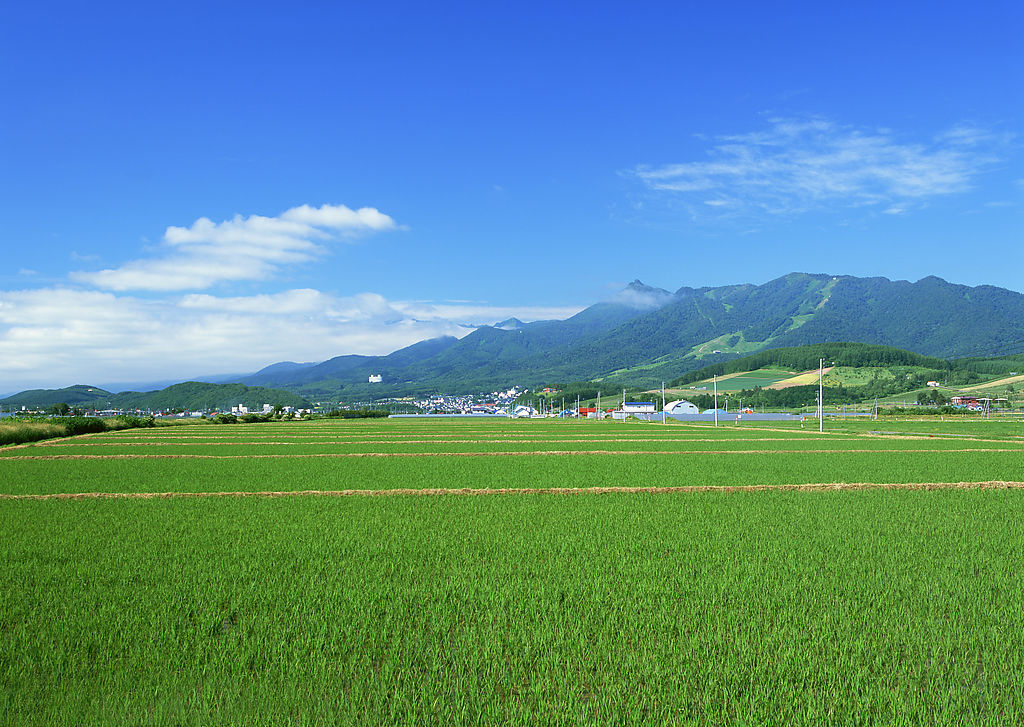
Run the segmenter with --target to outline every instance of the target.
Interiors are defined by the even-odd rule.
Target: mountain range
[[[435,392],[462,393],[493,390],[515,384],[526,386],[592,380],[651,386],[705,366],[771,348],[844,341],[886,345],[945,359],[999,355],[1024,350],[1024,294],[991,286],[967,287],[929,276],[916,282],[822,274],[793,273],[760,285],[748,284],[701,288],[683,287],[673,292],[633,282],[611,300],[598,303],[567,319],[526,323],[513,319],[477,329],[462,338],[444,337],[426,340],[384,356],[344,355],[319,363],[280,362],[237,380],[246,385],[285,389],[308,397],[353,399]],[[383,382],[370,384],[368,378],[379,373]]]
[[[477,328],[463,338],[443,337],[425,340],[383,356],[343,355],[318,363],[278,362],[252,374],[176,384],[158,391],[113,393],[93,386],[28,391],[0,400],[2,406],[48,406],[62,402],[74,406],[205,409],[236,404],[307,406],[310,401],[365,401],[385,397],[438,393],[461,394],[518,387],[559,386],[572,382],[594,382],[606,387],[653,387],[709,365],[723,363],[769,349],[838,342],[884,345],[943,359],[992,357],[1024,352],[1024,294],[991,286],[967,287],[929,276],[916,282],[822,274],[793,273],[765,283],[679,289],[673,292],[633,281],[610,300],[595,304],[567,319],[526,323],[514,318]],[[368,382],[379,374],[381,383]]]

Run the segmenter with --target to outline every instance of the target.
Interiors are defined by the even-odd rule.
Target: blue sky
[[[517,315],[525,319],[566,316],[636,278],[665,288],[765,281],[794,270],[915,279],[934,274],[959,283],[1024,289],[1024,170],[1021,163],[1024,12],[1019,3],[790,4],[752,3],[516,4],[500,10],[481,4],[171,4],[25,4],[7,9],[0,31],[0,205],[4,264],[0,270],[0,389],[169,378],[252,370],[279,360],[320,360],[343,353],[383,353],[423,338]]]

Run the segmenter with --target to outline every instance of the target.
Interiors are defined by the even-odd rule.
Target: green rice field
[[[828,422],[825,431],[777,422],[724,426],[597,421],[400,419],[130,429],[0,449],[0,724],[278,725],[283,724],[1019,724],[1024,720],[1024,423],[1010,421]]]

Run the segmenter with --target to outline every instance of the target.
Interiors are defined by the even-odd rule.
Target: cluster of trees
[[[965,410],[947,405],[941,406],[920,406],[912,408],[907,408],[900,406],[896,406],[885,408],[879,408],[878,413],[884,415],[899,415],[903,414],[920,415],[932,414],[939,415],[946,415],[963,414]]]
[[[815,404],[818,396],[818,385],[813,385],[791,387],[777,390],[766,389],[759,387],[730,394],[730,398],[734,400],[742,400],[743,406],[791,409]],[[855,396],[851,393],[854,389],[850,387],[824,387],[823,396],[825,405],[841,405],[858,401],[865,397]],[[720,404],[723,398],[720,393],[719,398]],[[698,404],[694,399],[690,399],[693,403]]]
[[[290,420],[295,418],[292,412],[284,413],[282,407],[279,405],[274,407],[273,411],[257,413],[248,413],[239,415],[224,413],[220,413],[213,417],[213,422],[217,424],[256,423]]]
[[[990,375],[1009,374],[1016,372],[1024,372],[1024,353],[991,358],[967,358],[958,360],[954,363],[968,370]]]
[[[937,406],[948,405],[950,402],[950,397],[943,395],[938,389],[934,388],[929,391],[918,392],[917,399],[917,405],[933,405]]]

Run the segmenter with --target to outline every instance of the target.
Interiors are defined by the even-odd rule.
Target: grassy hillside
[[[825,364],[859,368],[872,367],[911,366],[934,370],[951,370],[950,362],[939,358],[929,357],[892,347],[850,342],[839,342],[784,348],[776,348],[727,362],[707,366],[672,381],[671,386],[681,386],[710,378],[714,375],[722,376],[759,370],[771,366],[796,373],[818,368],[820,359],[825,359]]]
[[[0,401],[0,405],[9,408],[19,408],[23,406],[29,409],[48,408],[63,403],[73,406],[86,405],[99,401],[104,401],[115,395],[100,388],[86,385],[75,385],[59,389],[36,389],[23,391]]]
[[[1013,406],[1018,389],[1024,391],[1024,375],[1004,376],[978,371],[1001,370],[1012,363],[999,359],[941,360],[889,347],[852,343],[834,343],[768,350],[748,357],[706,367],[673,381],[670,385],[684,394],[709,391],[712,376],[717,375],[719,393],[742,393],[745,402],[755,405],[794,407],[817,401],[818,361],[825,359],[824,396],[826,404],[845,404],[871,400],[908,402],[947,403],[956,393],[976,393],[1005,399],[1004,406]],[[794,375],[787,372],[799,370],[806,372]],[[936,382],[939,386],[928,386],[928,382]]]
[[[210,384],[198,382],[186,382],[171,386],[159,391],[149,392],[123,392],[112,399],[118,408],[138,408],[156,410],[176,408],[195,410],[227,409],[235,405],[243,405],[252,408],[267,404],[278,406],[308,407],[311,403],[303,397],[287,391],[260,387],[250,387],[240,384]]]

